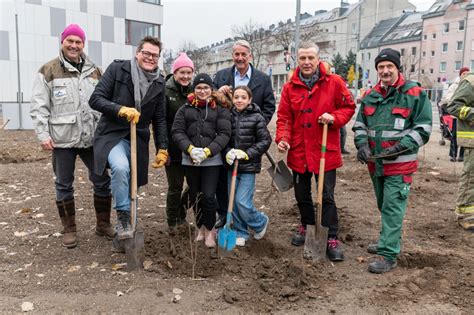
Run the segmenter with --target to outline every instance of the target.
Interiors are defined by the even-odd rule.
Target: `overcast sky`
[[[261,24],[265,27],[291,18],[293,21],[296,14],[296,0],[210,0],[161,0],[164,7],[164,19],[161,34],[165,49],[170,48],[176,51],[181,47],[184,41],[192,41],[199,47],[205,46],[233,36],[231,30],[232,25],[243,25],[251,19],[255,23]],[[340,5],[340,0],[301,0],[301,12],[307,12],[313,15],[315,11],[323,9],[329,10]],[[416,6],[418,11],[427,10],[435,0],[411,0],[410,2]],[[348,3],[356,3],[358,0],[349,0]]]

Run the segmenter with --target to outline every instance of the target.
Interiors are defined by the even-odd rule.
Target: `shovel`
[[[280,192],[284,192],[290,190],[293,186],[293,177],[289,169],[282,159],[277,164],[274,159],[269,152],[264,152],[272,165],[267,170],[270,175],[272,179],[272,185]]]
[[[136,126],[133,120],[130,125],[131,129],[131,199],[130,212],[131,220],[132,237],[123,240],[124,244],[127,263],[127,269],[131,270],[143,267],[142,258],[144,243],[144,235],[143,231],[137,231],[137,161]]]
[[[218,233],[218,247],[228,252],[232,251],[236,245],[236,231],[231,229],[230,226],[232,218],[232,213],[234,205],[235,190],[237,173],[238,167],[238,161],[239,160],[235,159],[232,174],[231,180],[231,184],[228,208],[227,213],[226,223],[223,228],[220,229]]]
[[[325,159],[327,139],[328,125],[324,123],[323,132],[321,154],[319,173],[318,179],[317,192],[316,222],[316,225],[306,225],[306,232],[303,257],[307,259],[311,259],[314,261],[322,261],[326,259],[326,252],[328,236],[328,228],[321,225],[322,215],[322,202],[324,179]]]

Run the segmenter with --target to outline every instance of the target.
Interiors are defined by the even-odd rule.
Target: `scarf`
[[[217,105],[216,100],[212,97],[211,97],[206,100],[201,100],[196,97],[195,93],[190,93],[187,97],[189,104],[192,106],[200,108],[206,107],[206,105],[208,105],[212,108],[210,109],[215,109]]]
[[[132,81],[134,88],[134,93],[135,107],[140,113],[141,109],[141,102],[145,96],[149,88],[153,82],[159,78],[159,71],[158,66],[154,72],[149,72],[145,71],[139,67],[136,61],[136,57],[131,58],[131,71]]]
[[[298,74],[299,75],[299,79],[307,86],[310,91],[319,79],[320,76],[319,67],[317,67],[316,72],[309,78],[304,78],[300,70]]]

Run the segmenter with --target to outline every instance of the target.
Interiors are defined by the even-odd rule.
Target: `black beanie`
[[[389,61],[395,64],[396,68],[400,70],[400,53],[397,51],[393,49],[390,48],[386,48],[380,51],[380,52],[375,59],[375,67],[377,70],[377,66],[379,62],[385,61]]]
[[[213,87],[213,82],[211,78],[208,74],[203,73],[199,73],[194,79],[193,84],[193,89],[195,89],[197,85],[203,83],[209,85],[212,89]]]

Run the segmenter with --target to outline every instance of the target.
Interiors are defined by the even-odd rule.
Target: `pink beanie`
[[[67,26],[61,34],[61,44],[64,40],[64,39],[71,35],[74,35],[80,37],[83,42],[85,43],[85,38],[86,38],[84,30],[78,25],[76,24],[71,24]]]
[[[194,72],[194,65],[191,59],[187,56],[185,52],[181,52],[178,57],[177,57],[173,63],[172,68],[172,73],[183,67],[188,67],[192,69]]]

